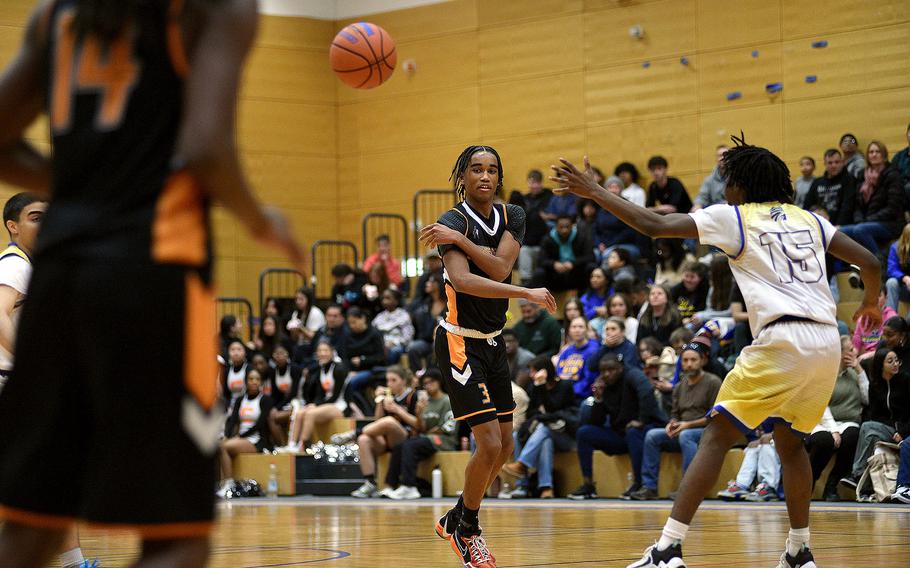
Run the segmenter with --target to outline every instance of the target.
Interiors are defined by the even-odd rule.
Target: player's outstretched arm
[[[594,201],[640,233],[653,238],[698,238],[697,227],[694,220],[687,214],[681,213],[662,215],[636,205],[611,193],[596,183],[587,156],[584,160],[585,171],[581,171],[566,159],[560,158],[561,166],[551,166],[555,173],[550,179],[559,185],[553,192],[558,194],[568,192]]]
[[[43,110],[45,95],[44,82],[45,68],[43,59],[46,30],[41,29],[43,17],[49,8],[45,2],[34,11],[28,24],[24,40],[19,52],[0,77],[0,180],[24,188],[45,198],[50,197],[51,179],[51,162],[23,138],[24,131]]]
[[[230,210],[257,240],[282,251],[302,270],[303,252],[293,236],[285,217],[276,209],[262,206],[251,191],[239,162],[235,144],[235,122],[237,93],[245,59],[255,37],[258,16],[256,0],[226,0],[208,8],[193,52],[190,57],[190,74],[185,84],[184,115],[178,139],[175,163],[191,172],[207,193]]]
[[[864,285],[864,296],[862,304],[854,315],[854,322],[861,317],[867,317],[870,329],[876,329],[881,320],[881,311],[878,306],[878,300],[881,283],[881,266],[879,260],[868,250],[840,231],[836,231],[828,247],[828,252],[840,260],[858,266],[861,270],[860,274]]]
[[[466,255],[460,249],[451,249],[444,253],[443,259],[448,277],[457,292],[465,293],[470,295],[487,298],[523,298],[533,303],[544,307],[551,313],[556,313],[556,303],[551,293],[544,288],[529,289],[499,282],[471,273]]]

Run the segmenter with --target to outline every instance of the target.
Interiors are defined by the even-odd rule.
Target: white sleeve
[[[25,260],[18,256],[12,255],[0,260],[0,286],[8,286],[14,289],[21,294],[26,294],[28,286],[31,269],[31,265]]]
[[[817,221],[822,234],[822,241],[826,251],[837,229],[826,219],[820,216],[810,212],[810,213]]]
[[[324,314],[320,308],[313,306],[310,310],[306,323],[306,328],[311,331],[317,331],[327,324],[326,322]]]
[[[744,245],[744,230],[739,209],[735,206],[724,204],[716,204],[689,214],[695,222],[698,230],[700,243],[706,245],[717,247],[723,251],[729,256],[736,257],[742,252]]]

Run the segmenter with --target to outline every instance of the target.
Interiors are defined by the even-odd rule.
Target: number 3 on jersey
[[[760,235],[759,241],[762,246],[768,250],[775,271],[778,275],[781,283],[789,284],[795,281],[806,283],[817,283],[822,277],[824,271],[814,248],[815,244],[810,230],[789,232],[767,232]]]
[[[482,383],[478,383],[478,386],[481,390],[483,394],[483,398],[481,402],[484,404],[487,404],[491,402],[491,398],[486,384]]]
[[[53,133],[57,135],[64,134],[71,127],[74,99],[79,92],[94,92],[99,94],[100,102],[95,121],[96,128],[100,131],[108,131],[116,129],[122,121],[130,93],[140,76],[140,66],[132,56],[131,32],[126,32],[105,46],[97,38],[89,36],[78,41],[73,27],[74,15],[71,9],[58,19],[58,25],[55,31],[56,52],[54,56],[54,79],[50,120]],[[78,51],[78,60],[74,56]]]

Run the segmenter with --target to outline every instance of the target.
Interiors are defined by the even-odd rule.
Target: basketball
[[[394,40],[384,29],[372,23],[361,22],[346,26],[334,37],[330,50],[330,63],[337,77],[348,86],[359,89],[369,89],[379,86],[390,78],[395,69],[397,57]]]

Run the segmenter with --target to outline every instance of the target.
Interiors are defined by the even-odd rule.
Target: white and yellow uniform
[[[787,422],[796,433],[807,435],[820,420],[830,398],[838,373],[841,351],[836,319],[836,306],[830,291],[825,266],[825,252],[836,229],[827,221],[794,205],[777,203],[750,203],[741,206],[715,205],[690,214],[696,223],[701,243],[717,247],[729,255],[731,269],[745,301],[754,342],[741,353],[718,394],[712,415],[724,414],[745,432],[752,431],[768,419]]]
[[[27,254],[14,243],[10,243],[8,247],[0,252],[0,286],[8,286],[16,291],[18,295],[11,317],[14,326],[18,325],[19,313],[24,302],[32,270],[31,261]],[[13,354],[0,346],[0,372],[5,374],[12,370],[14,358]],[[0,379],[0,387],[4,381]]]

